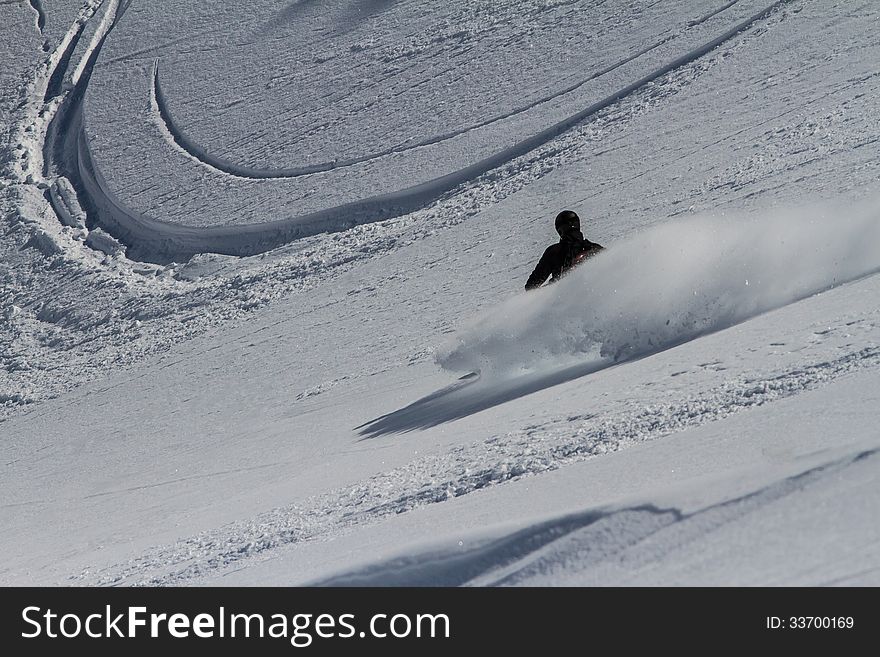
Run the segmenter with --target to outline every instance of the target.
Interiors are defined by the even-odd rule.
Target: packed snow
[[[0,281],[0,524],[0,583],[8,585],[877,585],[880,369],[880,69],[879,6],[869,0],[541,0],[479,1],[373,0],[214,2],[115,0],[0,2]],[[526,293],[522,286],[546,246],[557,239],[552,218],[565,207],[581,214],[585,235],[607,249],[547,288]]]

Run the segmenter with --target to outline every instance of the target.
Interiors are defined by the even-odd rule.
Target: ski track
[[[609,73],[671,41],[680,35],[674,35],[662,39],[645,48],[598,71],[572,85],[511,111],[462,128],[416,142],[397,145],[389,149],[355,158],[329,161],[307,166],[276,169],[264,169],[243,166],[213,155],[190,139],[177,125],[172,116],[159,79],[159,59],[155,61],[151,90],[151,100],[165,127],[164,132],[178,149],[212,170],[235,178],[250,179],[288,179],[352,166],[417,149],[442,143],[476,130],[524,113],[557,99],[576,90],[589,82]],[[407,90],[403,90],[394,95],[403,94]]]
[[[52,73],[49,78],[46,90],[43,99],[43,103],[47,103],[58,96],[62,93],[62,84],[65,74],[67,73],[70,61],[85,28],[86,23],[81,23],[75,30]]]
[[[515,144],[464,168],[415,186],[290,218],[249,225],[194,228],[168,224],[129,209],[115,199],[92,159],[84,126],[79,125],[76,172],[67,171],[78,192],[85,194],[96,223],[129,246],[129,257],[159,263],[187,259],[197,253],[208,252],[241,256],[259,254],[294,240],[322,233],[345,230],[357,225],[396,218],[427,207],[441,199],[447,193],[542,147],[597,113],[643,88],[661,77],[698,59],[766,17],[791,0],[777,0],[708,42],[687,52],[583,110]],[[160,87],[155,85],[154,99],[160,114],[164,103]],[[81,115],[82,93],[70,110]],[[173,124],[166,124],[166,130],[175,138]],[[154,72],[154,81],[158,73],[158,66]]]
[[[710,19],[732,7],[740,1],[738,0],[731,0],[731,1],[717,9],[708,13],[701,17],[693,20],[688,23],[688,26],[691,27],[702,24]]]
[[[630,410],[622,403],[623,410],[566,417],[453,449],[446,454],[418,459],[406,465],[353,485],[262,514],[249,521],[234,523],[167,546],[161,546],[123,564],[99,570],[89,569],[69,579],[75,584],[178,585],[281,546],[315,538],[349,527],[371,522],[519,478],[554,470],[560,467],[705,424],[830,383],[841,376],[880,365],[880,346],[870,346],[832,359],[801,366],[764,378],[739,377],[708,390],[674,402],[649,405]]]
[[[13,377],[9,393],[1,398],[3,419],[35,403],[71,389],[80,382],[98,376],[101,369],[90,357],[100,351],[124,368],[151,354],[160,353],[169,345],[194,336],[219,323],[240,319],[295,290],[307,290],[354,267],[358,262],[405,247],[438,230],[445,230],[460,224],[490,204],[498,202],[557,168],[596,138],[594,127],[586,126],[558,145],[553,144],[490,176],[486,176],[431,207],[392,223],[361,225],[325,240],[306,240],[283,247],[258,259],[246,259],[219,266],[218,272],[199,283],[188,282],[182,287],[183,273],[190,267],[157,267],[120,258],[110,268],[88,253],[92,250],[55,233],[49,215],[28,218],[29,232],[57,241],[57,247],[73,257],[60,271],[62,276],[45,294],[44,300],[25,301],[23,307],[58,316],[57,332],[50,349],[24,356],[26,345],[34,342],[30,327],[23,329],[15,349],[4,359],[13,369],[22,357],[33,363],[42,363],[33,378],[20,382]],[[80,308],[79,298],[91,294],[80,289],[88,283],[106,290],[129,282],[134,273],[134,295],[121,304],[107,298],[107,313]],[[673,74],[684,80],[670,79],[671,91],[653,87],[646,96],[634,98],[634,106],[642,112],[701,72],[687,68]],[[46,76],[37,75],[33,87],[34,98],[42,96],[46,79],[81,21],[96,11],[94,6],[85,8],[45,66]],[[600,112],[596,118],[600,130],[618,120],[616,113],[633,114],[634,107],[625,106]],[[85,333],[84,343],[105,340],[107,347],[79,353],[72,348],[71,338]],[[20,131],[43,110],[40,103],[19,122]],[[145,322],[143,330],[130,331],[131,323]],[[47,378],[41,372],[54,368],[57,374]],[[28,191],[22,174],[18,189]],[[194,319],[193,308],[201,309]],[[94,260],[94,266],[81,266]],[[175,319],[185,317],[185,324]]]
[[[41,0],[29,0],[29,4],[36,14],[35,23],[37,29],[41,36],[43,36],[46,23],[46,15]]]
[[[153,54],[171,46],[182,44],[191,44],[196,37],[200,37],[227,32],[227,27],[218,27],[209,29],[191,32],[184,36],[144,48],[111,58],[103,59],[101,65],[107,65],[139,59],[143,56]]]
[[[18,121],[14,122],[11,133],[13,142],[24,151],[25,162],[17,174],[13,171],[10,183],[38,185],[44,172],[44,152],[51,126],[64,103],[64,79],[74,53],[86,24],[98,10],[103,0],[93,0],[84,4],[69,30],[65,33],[57,47],[38,67],[33,80],[23,91],[22,113]],[[43,50],[48,50],[48,41],[43,40]]]
[[[878,366],[880,358],[877,348],[870,347],[834,360],[819,363],[770,378],[726,386],[681,403],[647,409],[641,414],[606,417],[596,429],[596,417],[573,418],[584,425],[578,430],[568,429],[570,418],[456,450],[451,454],[428,461],[417,462],[355,486],[310,500],[305,510],[287,507],[259,516],[250,522],[234,524],[170,545],[153,549],[140,558],[103,570],[79,575],[71,579],[105,584],[126,581],[142,583],[176,584],[279,546],[326,534],[341,526],[360,524],[522,476],[556,468],[561,465],[714,420],[746,408],[793,395],[859,369]],[[48,78],[60,86],[76,45],[70,43],[81,36],[89,8],[85,9],[50,60],[56,62]],[[121,16],[119,12],[80,63],[77,87],[83,91],[103,41]],[[416,495],[409,494],[413,479],[436,470],[446,474],[446,482],[422,487]],[[461,476],[468,464],[480,461],[488,448],[499,455],[495,466],[469,476]],[[79,169],[89,165],[89,156],[82,154],[83,139],[78,136],[75,151]],[[352,513],[346,513],[346,496],[354,495],[362,501]],[[252,273],[237,277],[237,284],[244,287],[258,275]],[[59,96],[45,93],[43,107],[51,108]],[[292,278],[307,276],[302,270],[285,273]],[[539,438],[537,451],[532,450],[538,432],[550,433]],[[781,0],[761,13],[765,15],[787,0]],[[168,558],[173,562],[169,572],[163,566]],[[51,321],[65,322],[63,314]]]

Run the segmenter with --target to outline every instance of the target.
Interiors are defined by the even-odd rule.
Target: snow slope
[[[243,15],[236,3],[88,1],[72,9],[68,2],[0,4],[16,38],[7,45],[16,74],[2,77],[2,384],[1,581],[6,584],[392,583],[487,584],[875,584],[878,338],[877,54],[875,4],[830,1],[634,2],[520,0],[512,3],[257,2]],[[550,220],[564,206],[582,213],[587,236],[611,248],[556,286],[526,296],[521,286],[542,249],[554,238]]]
[[[876,553],[877,529],[873,523],[859,524],[877,508],[876,464],[877,440],[863,425],[878,400],[872,374],[866,372],[829,390],[815,391],[737,416],[728,423],[715,423],[536,477],[523,478],[504,489],[492,488],[387,520],[365,531],[347,533],[332,541],[281,550],[251,568],[206,580],[213,584],[298,582],[327,585],[656,585],[788,586],[877,585],[880,570]],[[435,531],[444,541],[423,538],[406,547],[395,543],[400,536],[430,535]],[[391,555],[375,565],[364,559],[364,553]],[[829,410],[817,418],[815,403]]]

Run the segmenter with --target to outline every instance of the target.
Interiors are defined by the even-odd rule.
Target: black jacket
[[[550,277],[551,283],[556,281],[560,278],[573,266],[582,260],[579,256],[591,257],[603,249],[601,245],[586,240],[580,231],[573,231],[562,236],[559,242],[548,247],[545,251],[525,285],[526,291],[539,287]]]

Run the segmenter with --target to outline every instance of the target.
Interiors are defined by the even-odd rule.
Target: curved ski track
[[[303,237],[345,230],[357,225],[395,218],[429,206],[448,192],[542,146],[565,133],[591,116],[639,90],[664,75],[691,63],[748,28],[791,0],[775,0],[771,4],[709,41],[670,61],[605,98],[512,146],[461,169],[414,186],[297,216],[243,226],[187,227],[160,221],[126,207],[110,191],[90,152],[82,117],[82,100],[98,53],[127,7],[117,8],[108,28],[89,55],[75,88],[65,100],[65,107],[54,119],[68,126],[69,130],[50,130],[50,134],[61,135],[62,144],[45,143],[47,162],[71,180],[90,219],[90,224],[100,226],[128,245],[129,258],[158,262],[183,261],[197,253],[210,252],[240,256],[258,254]],[[158,64],[154,71],[153,96],[156,110],[177,146],[201,162],[230,175],[254,178],[290,177],[357,163],[362,160],[319,164],[312,167],[267,172],[239,167],[213,157],[187,139],[171,120],[158,78]],[[496,117],[486,122],[428,140],[421,145],[438,142],[506,117]],[[388,152],[366,156],[363,160],[399,152],[393,149]],[[633,59],[659,46],[659,42],[634,55]],[[623,65],[627,60],[621,60],[598,75]],[[70,62],[59,62],[59,68],[67,68]],[[526,111],[527,107],[515,111],[507,116]],[[546,102],[551,96],[530,106]],[[570,88],[553,95],[569,92]],[[405,148],[417,148],[418,143]]]
[[[175,123],[162,90],[159,77],[159,58],[155,61],[151,98],[174,144],[187,154],[214,170],[237,178],[254,179],[287,179],[356,165],[443,142],[518,115],[559,98],[612,71],[648,53],[679,36],[673,35],[658,41],[651,45],[592,74],[586,78],[566,88],[526,105],[466,127],[405,145],[400,145],[381,151],[345,160],[334,160],[306,166],[276,169],[265,169],[243,166],[213,155],[190,139]]]

